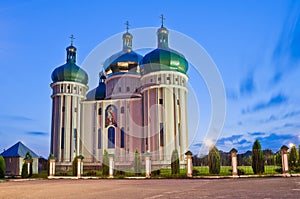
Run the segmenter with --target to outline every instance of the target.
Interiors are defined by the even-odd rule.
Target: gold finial
[[[69,38],[70,38],[71,42],[71,47],[73,44],[73,40],[74,42],[75,38],[73,34],[71,34]]]
[[[129,27],[130,25],[128,21],[127,20],[124,24],[126,25],[126,31],[128,34]]]
[[[163,14],[160,15],[161,21],[161,27],[164,27],[164,21],[166,18],[165,19]]]

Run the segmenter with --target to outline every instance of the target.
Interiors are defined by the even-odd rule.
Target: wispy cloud
[[[267,101],[262,101],[258,103],[253,106],[242,110],[242,114],[254,112],[259,111],[273,107],[275,107],[285,103],[288,101],[288,97],[281,93],[280,93],[277,95],[272,97]]]
[[[20,115],[0,115],[0,120],[13,121],[35,121],[31,118]]]
[[[283,27],[281,35],[275,48],[273,54],[273,60],[275,61],[277,69],[281,70],[282,71],[289,71],[295,67],[295,64],[291,64],[294,62],[300,60],[300,9],[298,9],[298,6],[294,5],[295,10],[291,10],[290,14],[286,20]]]
[[[46,132],[30,131],[32,132],[26,132],[26,134],[31,135],[40,136],[44,136],[49,134]]]
[[[251,136],[262,136],[266,134],[265,132],[249,132],[247,133]]]
[[[296,111],[292,111],[288,113],[283,116],[283,119],[285,119],[293,117],[300,115],[300,110]]]
[[[240,91],[241,96],[250,95],[255,91],[254,77],[252,73],[249,73],[245,79],[241,82],[239,91]]]

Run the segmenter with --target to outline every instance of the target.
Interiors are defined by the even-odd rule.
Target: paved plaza
[[[120,199],[131,198],[143,198],[147,199],[162,198],[300,198],[300,178],[296,177],[286,178],[279,177],[275,178],[262,178],[228,179],[165,179],[131,180],[125,179],[85,180],[43,180],[21,181],[0,182],[0,198],[116,198]]]

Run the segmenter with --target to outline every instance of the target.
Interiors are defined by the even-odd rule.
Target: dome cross
[[[73,44],[73,40],[74,42],[75,38],[73,34],[71,34],[69,38],[70,38],[71,43],[71,47]]]
[[[126,25],[126,31],[128,34],[129,27],[130,25],[128,21],[127,20],[124,24]]]
[[[160,15],[161,23],[161,27],[164,27],[164,20],[166,20],[166,17],[165,19],[163,14]]]

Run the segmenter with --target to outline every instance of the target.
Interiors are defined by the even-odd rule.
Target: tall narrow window
[[[160,146],[162,146],[163,148],[164,144],[164,127],[163,123],[160,123]]]
[[[98,110],[98,115],[101,115],[102,114],[102,110],[101,106]]]
[[[77,145],[77,130],[75,127],[74,132],[74,151],[76,151]]]
[[[121,113],[124,113],[124,107],[121,107]]]
[[[180,126],[180,122],[178,125],[178,135],[179,143],[178,141],[180,147],[181,145],[181,135]]]
[[[125,135],[124,128],[121,129],[121,134],[120,139],[121,137],[120,144],[120,148],[124,148],[125,146]]]
[[[108,148],[114,148],[115,146],[115,128],[113,127],[109,127],[108,130]]]
[[[101,129],[98,129],[98,149],[101,149],[102,147],[102,133]]]
[[[163,104],[163,99],[159,99],[159,104]]]
[[[61,149],[64,149],[64,128],[65,127],[61,128]]]

